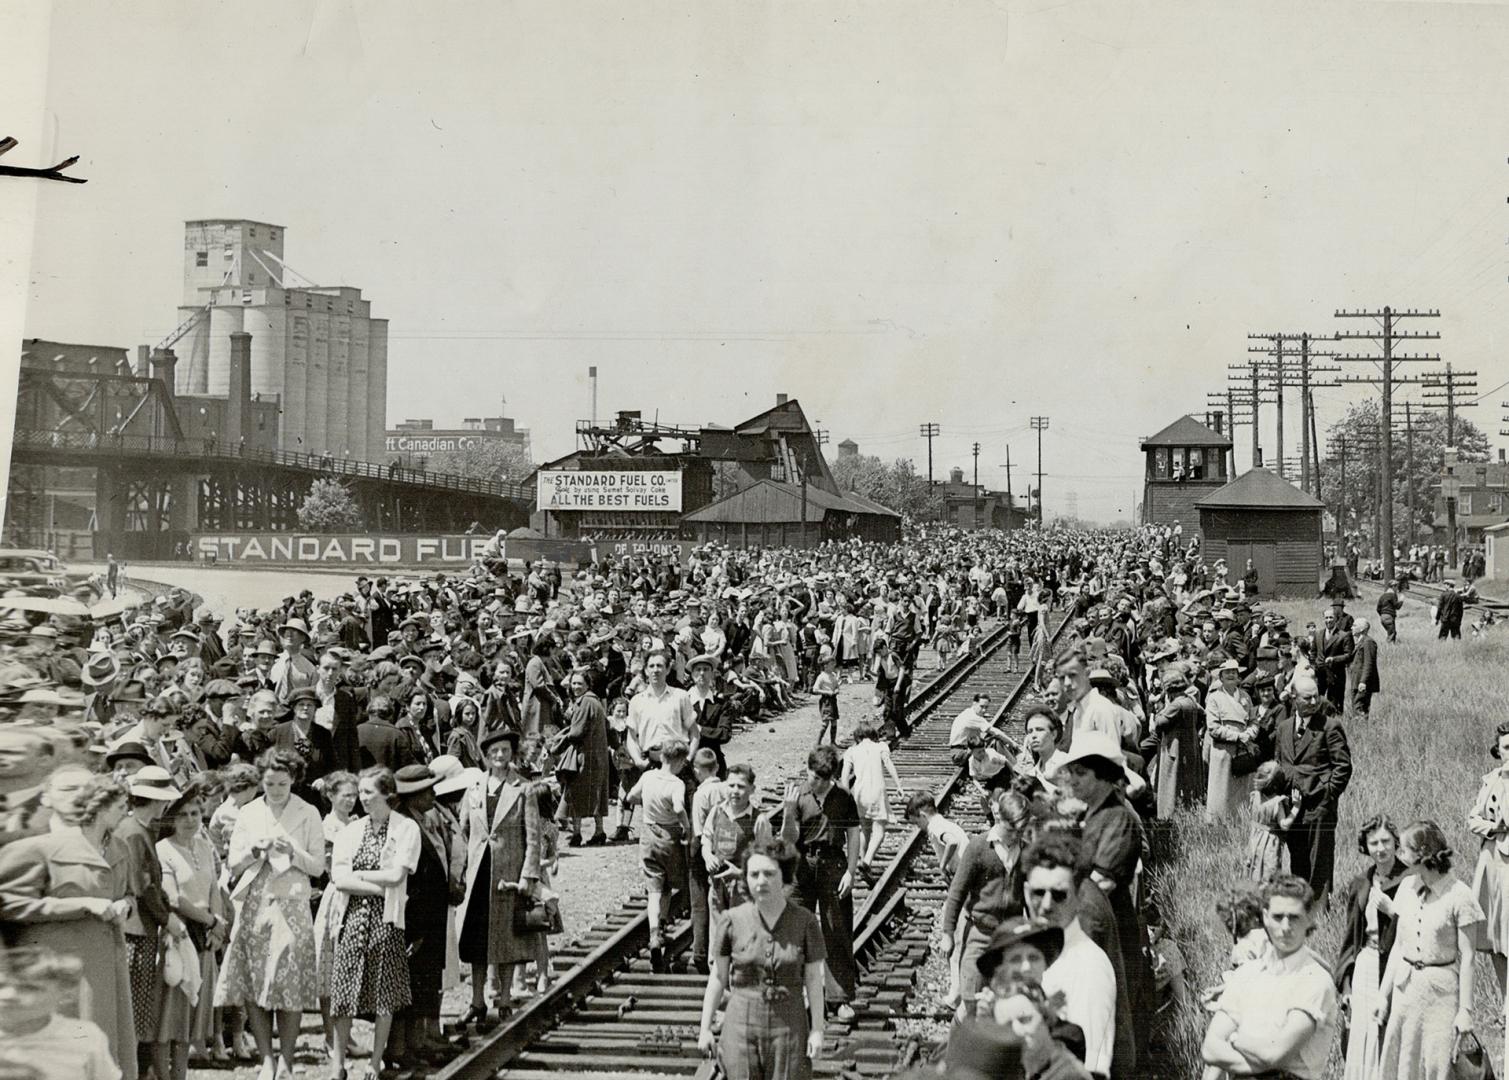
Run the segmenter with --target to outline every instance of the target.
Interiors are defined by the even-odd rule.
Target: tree
[[[1338,519],[1341,533],[1363,532],[1376,543],[1376,510],[1380,496],[1381,448],[1377,435],[1381,410],[1377,400],[1368,400],[1352,406],[1341,420],[1327,428],[1320,497],[1333,512],[1344,502],[1344,514]],[[1392,442],[1393,492],[1397,540],[1408,545],[1414,537],[1429,536],[1434,526],[1436,497],[1447,444],[1447,422],[1443,412],[1412,407],[1409,424],[1413,430],[1413,461],[1408,460],[1409,440],[1404,432],[1405,408],[1395,403],[1392,412],[1396,429]],[[1454,421],[1459,462],[1485,462],[1491,456],[1487,435],[1459,414]],[[1341,458],[1339,450],[1342,439],[1348,444],[1345,493],[1341,489]],[[1414,495],[1415,515],[1412,532],[1407,510],[1412,485]]]
[[[313,482],[309,492],[296,512],[301,529],[313,532],[346,532],[365,529],[364,515],[349,490],[336,479],[320,479]]]
[[[537,468],[528,452],[521,446],[504,440],[479,438],[457,450],[437,452],[429,456],[425,466],[429,471],[459,475],[475,479],[517,482],[524,480]]]

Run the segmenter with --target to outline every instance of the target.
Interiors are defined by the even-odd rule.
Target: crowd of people
[[[830,1020],[854,1020],[859,975],[853,953],[853,893],[894,824],[890,786],[951,879],[942,932],[957,1020],[943,1064],[950,1077],[992,1061],[980,1075],[1157,1076],[1158,1011],[1178,962],[1145,887],[1182,806],[1216,818],[1253,808],[1252,875],[1264,883],[1267,945],[1227,983],[1205,1049],[1211,1069],[1238,1075],[1317,1077],[1338,1017],[1336,989],[1317,990],[1303,938],[1333,884],[1337,809],[1352,771],[1343,715],[1365,715],[1378,688],[1378,650],[1366,621],[1333,604],[1315,626],[1291,627],[1201,558],[1198,540],[1153,527],[1133,531],[911,532],[901,544],[831,543],[809,551],[696,548],[688,560],[611,560],[570,573],[483,559],[466,574],[356,580],[350,593],[322,600],[305,592],[228,623],[182,588],[102,622],[11,609],[0,654],[0,924],[8,946],[0,1012],[0,1059],[43,1076],[182,1078],[190,1060],[252,1059],[266,1080],[291,1076],[302,1016],[319,1012],[336,1077],[352,1069],[353,1017],[370,1024],[372,1074],[425,1067],[454,1052],[440,1024],[442,992],[469,983],[468,1024],[490,1024],[551,983],[560,847],[635,843],[649,900],[651,964],[665,971],[668,917],[684,903],[695,931],[689,963],[709,976],[699,1041],[731,1077],[807,1077]],[[996,728],[983,695],[952,723],[949,751],[986,803],[991,827],[972,838],[896,774],[888,746],[907,734],[913,673],[969,652],[998,624],[1037,695],[1020,744]],[[755,770],[738,755],[737,727],[811,699],[821,718],[805,776],[772,805],[758,805]],[[1439,1047],[1439,1023],[1422,1030],[1398,1007],[1374,1051],[1405,1077]],[[1394,829],[1398,856],[1451,903],[1465,933],[1473,906],[1428,868],[1450,862],[1430,838]],[[1270,1032],[1251,1016],[1276,979],[1307,990]],[[1446,977],[1380,967],[1374,998],[1423,993]],[[1498,843],[1500,793],[1486,780],[1477,815]],[[864,716],[840,717],[841,687],[868,683]],[[1439,919],[1428,898],[1368,917]],[[1056,608],[1070,625],[1054,649],[1045,612]],[[1479,873],[1497,886],[1509,847]],[[1470,955],[1454,969],[1471,990]]]

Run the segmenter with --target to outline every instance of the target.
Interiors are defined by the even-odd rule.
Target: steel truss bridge
[[[26,367],[19,376],[6,531],[12,539],[36,538],[48,530],[47,469],[94,469],[96,532],[109,535],[115,550],[137,558],[153,556],[165,537],[200,532],[297,530],[297,511],[315,479],[337,479],[351,492],[372,532],[462,532],[476,522],[487,532],[527,523],[533,497],[523,485],[292,451],[264,449],[209,438],[185,437],[172,396],[160,379],[127,375],[70,373]]]

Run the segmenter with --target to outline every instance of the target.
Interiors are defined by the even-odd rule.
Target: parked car
[[[70,593],[79,586],[88,583],[93,575],[86,571],[71,570],[50,552],[39,549],[0,548],[0,588],[21,588],[35,595],[57,595]]]

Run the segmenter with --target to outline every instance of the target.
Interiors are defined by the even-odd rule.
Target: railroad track
[[[556,962],[574,964],[552,987],[435,1074],[436,1080],[562,1080],[609,1075],[645,1080],[712,1080],[717,1068],[701,1056],[696,1045],[706,977],[696,974],[656,974],[649,969],[646,903],[640,894],[600,921],[573,946],[557,953]],[[921,832],[905,826],[889,831],[877,861],[877,877],[855,883],[855,953],[861,969],[853,1022],[829,1020],[824,1054],[814,1067],[816,1076],[881,1076],[892,1072],[915,1047],[897,1044],[895,1021],[913,1016],[913,988],[928,955],[935,914],[946,898],[947,883]],[[892,754],[909,791],[932,790],[943,808],[966,787],[967,774],[950,762],[947,745],[952,719],[982,690],[1003,703],[994,718],[998,726],[1020,713],[1028,682],[1026,675],[1009,671],[1004,628],[998,627],[985,638],[976,657],[959,661],[920,687],[909,701],[913,732]],[[950,814],[971,832],[983,827],[983,809],[975,800],[963,800]],[[692,936],[689,920],[680,922],[666,936],[668,955],[688,951]],[[784,780],[761,786],[765,804],[779,799]],[[893,818],[901,821],[905,806],[894,791],[889,793]],[[1055,642],[1064,627],[1061,620],[1054,628]]]

